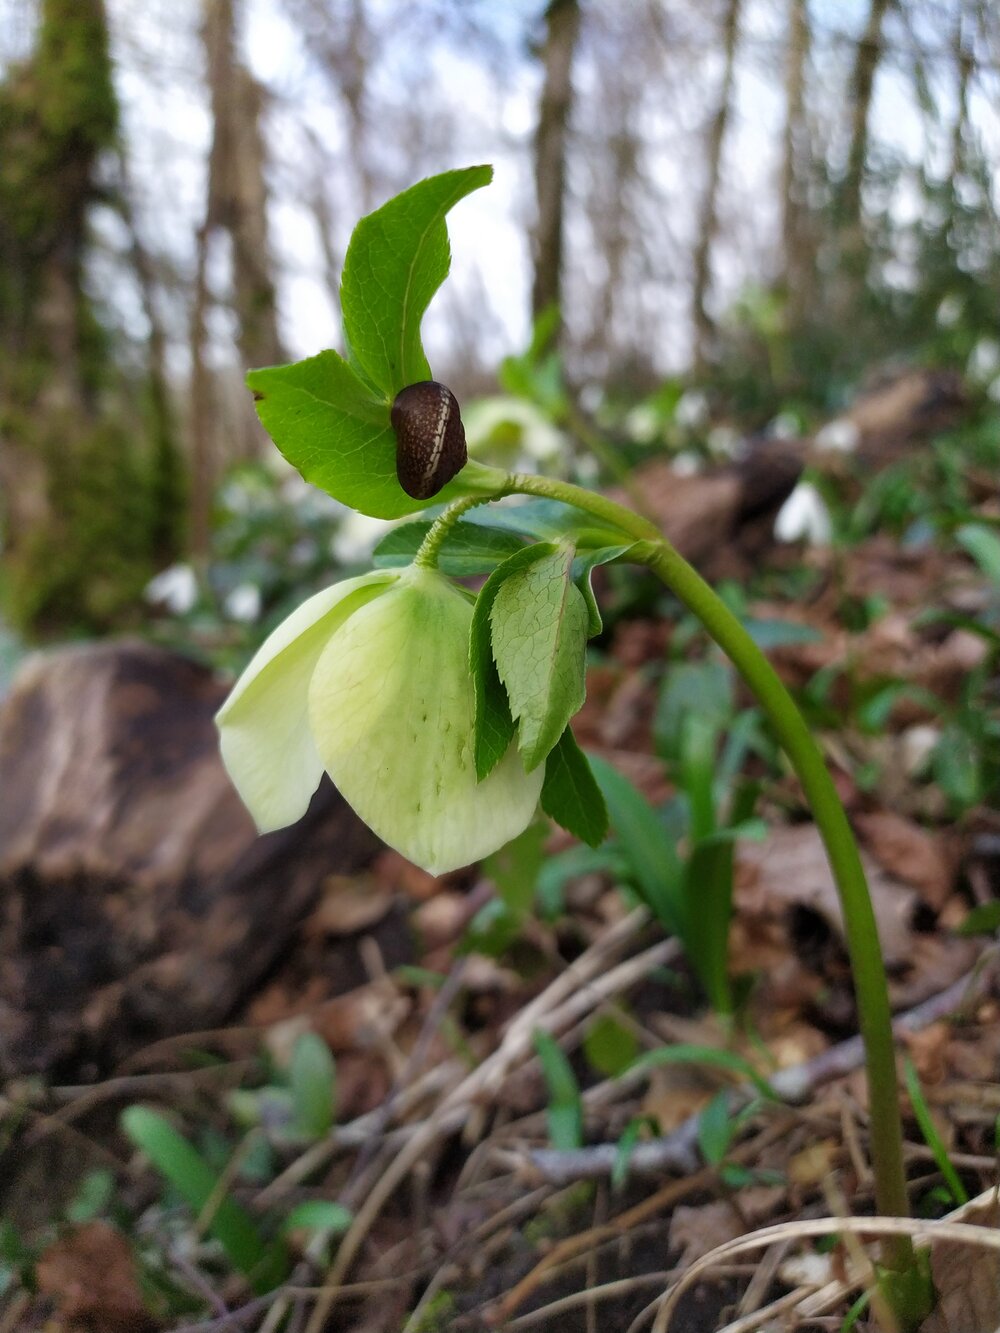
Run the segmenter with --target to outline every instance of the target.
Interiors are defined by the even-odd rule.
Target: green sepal
[[[606,836],[609,824],[608,808],[585,755],[568,726],[547,758],[541,797],[542,810],[555,822],[591,847],[597,847]]]
[[[479,781],[484,780],[507,751],[516,730],[506,690],[500,679],[492,649],[491,613],[497,593],[505,580],[556,550],[550,543],[538,543],[523,548],[497,567],[479,592],[474,610],[470,638],[469,658],[475,693],[474,751],[476,771]]]
[[[594,568],[611,562],[625,555],[632,547],[628,545],[604,546],[577,554],[573,564],[573,579],[584,598],[588,612],[588,638],[595,638],[602,632],[603,622],[592,587],[591,579]]]
[[[490,617],[493,655],[501,681],[506,688],[512,714],[518,724],[518,745],[528,773],[542,763],[585,700],[585,656],[588,621],[587,605],[571,577],[574,548],[568,543],[504,579],[496,593]]]

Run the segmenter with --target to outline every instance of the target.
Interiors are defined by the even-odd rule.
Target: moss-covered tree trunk
[[[19,625],[37,629],[96,628],[109,624],[136,595],[152,568],[149,460],[137,435],[114,409],[116,372],[107,338],[85,289],[89,212],[102,193],[96,168],[116,141],[118,117],[103,0],[42,0],[34,53],[12,69],[0,91],[0,522],[3,540],[0,561],[0,589],[6,614]]]

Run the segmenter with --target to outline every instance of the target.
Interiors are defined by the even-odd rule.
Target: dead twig
[[[768,1082],[786,1102],[804,1103],[821,1085],[855,1071],[864,1063],[864,1050],[859,1036],[838,1044],[815,1058],[771,1075]],[[618,1159],[618,1144],[606,1143],[568,1152],[537,1148],[527,1153],[527,1164],[549,1182],[558,1185],[581,1179],[595,1179],[609,1175]],[[630,1171],[637,1175],[693,1170],[698,1162],[697,1143],[699,1116],[695,1113],[668,1135],[636,1146],[629,1160]],[[993,967],[978,966],[947,988],[894,1020],[896,1035],[920,1031],[978,998],[992,980]],[[755,1092],[750,1085],[739,1085],[730,1093],[735,1106],[748,1101]]]

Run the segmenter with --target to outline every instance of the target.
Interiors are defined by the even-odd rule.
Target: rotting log
[[[132,640],[77,647],[28,658],[0,710],[0,1075],[43,1071],[56,1076],[89,1077],[104,1071],[139,1046],[163,1036],[216,1026],[226,1020],[281,959],[329,872],[350,873],[366,865],[379,845],[325,779],[305,818],[293,827],[259,838],[221,764],[212,718],[227,689],[209,669],[164,649]]]

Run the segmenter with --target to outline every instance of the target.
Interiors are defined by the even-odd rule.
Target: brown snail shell
[[[391,408],[391,420],[397,442],[397,477],[402,488],[411,497],[423,500],[434,496],[460,471],[467,461],[466,439],[457,399],[445,385],[435,381],[423,381],[404,387],[396,397]]]

